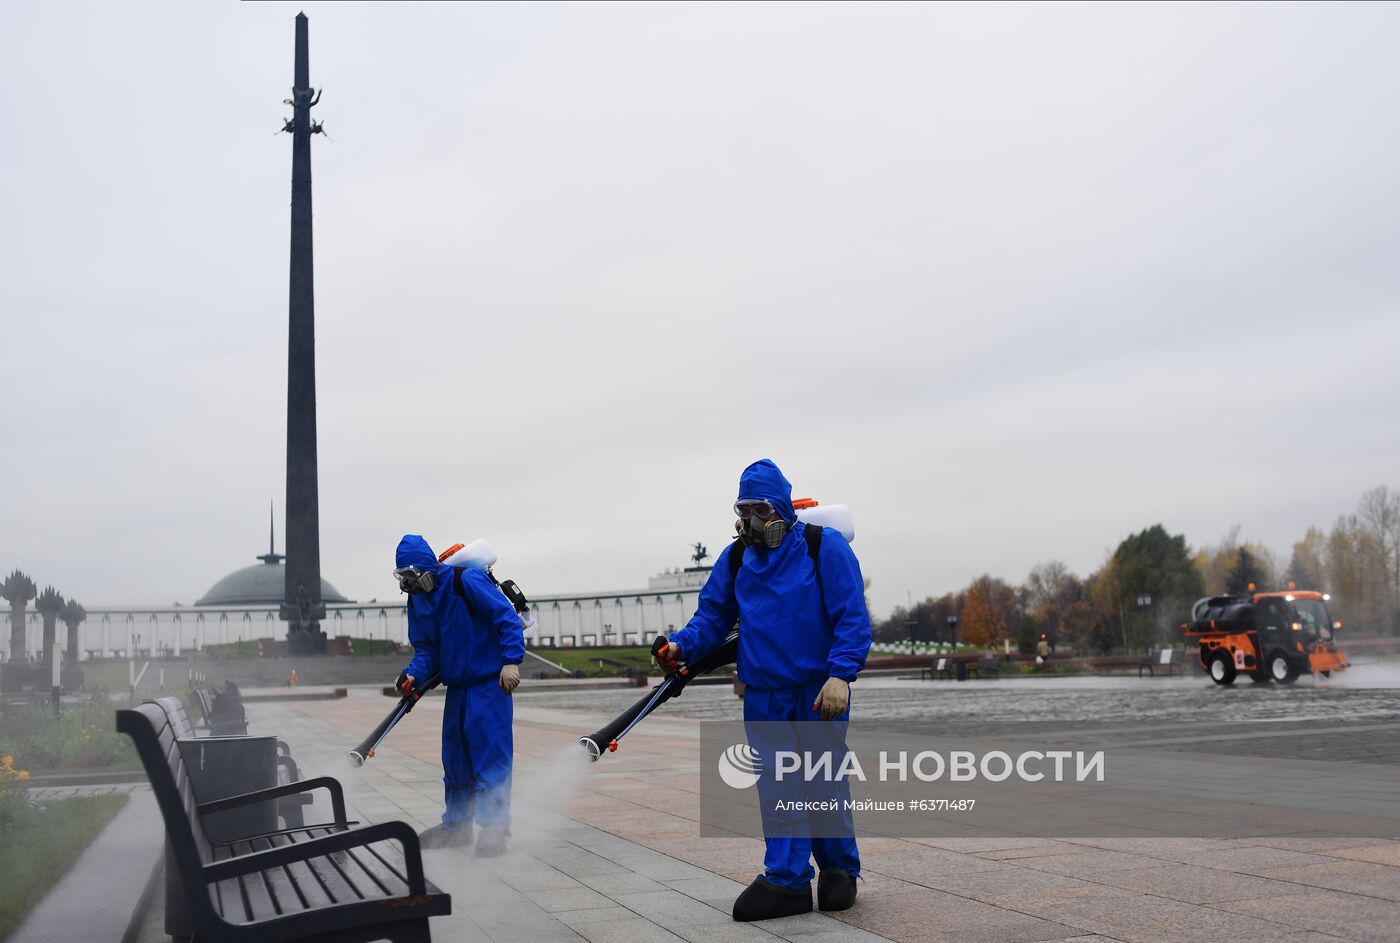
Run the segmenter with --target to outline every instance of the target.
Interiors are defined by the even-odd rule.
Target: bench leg
[[[184,883],[180,877],[172,849],[168,841],[165,845],[164,858],[164,880],[165,902],[164,925],[165,933],[173,939],[182,941],[191,939],[194,933],[193,921],[190,916]]]

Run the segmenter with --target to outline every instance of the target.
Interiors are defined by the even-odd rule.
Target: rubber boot
[[[857,880],[838,868],[821,871],[818,880],[817,894],[818,908],[823,911],[840,911],[848,909],[854,904],[857,893]]]
[[[440,823],[419,834],[420,846],[425,849],[448,848],[464,848],[470,846],[473,840],[471,824],[455,828],[450,828],[444,824]]]
[[[767,881],[763,876],[759,876],[735,901],[733,909],[733,920],[745,922],[758,921],[806,913],[812,911],[811,887],[799,890],[779,887]]]
[[[508,829],[499,825],[489,825],[483,827],[478,838],[476,849],[477,858],[492,857],[503,855],[507,849],[506,838],[508,834]]]

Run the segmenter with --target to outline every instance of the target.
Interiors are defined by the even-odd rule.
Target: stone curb
[[[31,788],[37,787],[108,785],[143,783],[147,781],[143,770],[130,770],[128,771],[102,771],[87,773],[63,773],[31,774],[27,782]]]

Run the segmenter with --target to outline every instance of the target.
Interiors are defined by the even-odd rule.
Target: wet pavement
[[[1292,685],[1257,683],[1244,679],[1229,686],[1217,686],[1204,677],[1141,678],[1076,676],[956,682],[877,678],[860,679],[852,688],[852,711],[862,719],[919,722],[1097,722],[1107,720],[1131,720],[1135,722],[1245,722],[1358,718],[1400,720],[1400,664],[1363,664],[1331,679],[1304,678]],[[741,719],[741,703],[727,684],[692,687],[664,707],[666,714],[700,720]],[[530,705],[615,714],[641,695],[636,689],[530,695]]]
[[[590,766],[575,742],[643,693],[636,689],[528,693],[528,682],[516,700],[514,820],[508,855],[482,861],[460,851],[428,851],[424,859],[428,876],[454,895],[453,915],[432,920],[437,941],[776,941],[834,943],[841,941],[1130,943],[1400,941],[1400,840],[1328,834],[1322,818],[1298,817],[1249,838],[1178,837],[1048,838],[1032,836],[862,836],[863,878],[856,907],[833,916],[817,913],[755,924],[735,924],[728,913],[734,898],[762,866],[762,842],[749,837],[700,838],[697,745],[701,719],[738,719],[741,705],[727,686],[693,688],[638,727],[619,751]],[[1110,737],[1137,737],[1167,748],[1196,749],[1208,741],[1236,753],[1279,742],[1343,759],[1362,742],[1380,742],[1400,726],[1400,674],[1377,665],[1368,684],[1361,669],[1347,683],[1214,687],[1206,679],[1064,678],[955,683],[866,679],[855,687],[856,711],[890,726],[1012,729],[1026,718]],[[419,829],[433,825],[442,811],[439,754],[440,700],[424,700],[363,769],[350,768],[343,756],[390,708],[392,700],[369,690],[353,690],[345,700],[249,705],[250,733],[277,733],[289,741],[305,775],[332,775],[344,781],[353,816],[365,821],[404,819]],[[1292,728],[1364,731],[1363,739]],[[151,922],[142,943],[162,939]]]

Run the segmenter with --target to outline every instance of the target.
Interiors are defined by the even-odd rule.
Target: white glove
[[[501,688],[507,695],[511,695],[520,682],[520,677],[519,666],[514,664],[505,664],[502,669],[499,678],[499,684]]]
[[[813,709],[818,711],[822,720],[831,720],[845,713],[849,703],[849,684],[840,678],[830,677],[823,686],[816,700],[813,704]]]

